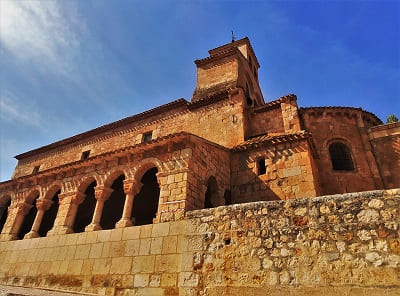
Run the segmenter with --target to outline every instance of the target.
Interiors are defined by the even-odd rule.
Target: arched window
[[[350,148],[346,145],[340,142],[333,142],[329,147],[329,152],[333,169],[335,170],[350,171],[354,170],[354,165],[352,159],[351,152]]]

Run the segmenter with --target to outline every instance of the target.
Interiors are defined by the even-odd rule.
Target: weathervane
[[[236,36],[235,38],[233,30],[231,30],[232,42],[232,43],[235,42]]]

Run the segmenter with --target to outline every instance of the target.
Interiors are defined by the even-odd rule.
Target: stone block
[[[147,287],[149,283],[149,274],[136,274],[134,278],[134,287],[140,288],[145,287]]]
[[[75,259],[85,259],[89,258],[89,254],[90,252],[91,246],[87,244],[88,245],[78,245],[76,249],[75,255]]]
[[[110,269],[110,273],[114,275],[117,274],[129,274],[131,270],[132,264],[132,258],[128,257],[119,257],[115,258],[112,258],[111,268]]]
[[[138,239],[140,234],[140,227],[125,227],[127,228],[123,228],[122,239],[123,240],[129,240]]]
[[[139,239],[135,239],[133,240],[127,240],[125,246],[125,251],[124,256],[135,256],[139,254],[140,241]]]
[[[167,236],[169,232],[169,227],[170,227],[169,223],[157,223],[159,224],[154,224],[152,228],[152,232],[151,237],[154,237]]]
[[[133,274],[142,273],[153,273],[155,269],[155,257],[154,255],[150,255],[148,256],[139,256],[133,257],[132,268],[132,272]]]
[[[97,244],[92,244],[90,245],[91,247],[88,258],[101,258],[103,247],[103,243],[95,243]]]
[[[161,276],[161,287],[175,287],[177,286],[177,282],[178,274],[176,273],[163,273]]]
[[[163,238],[161,237],[156,237],[151,239],[151,248],[150,253],[153,254],[160,254],[162,253],[163,243]]]
[[[180,254],[171,254],[169,255],[158,255],[156,256],[155,267],[155,271],[158,272],[179,272],[180,267],[181,263],[181,258]]]
[[[165,236],[164,238],[163,236],[162,250],[162,254],[176,253],[177,251],[177,236]]]

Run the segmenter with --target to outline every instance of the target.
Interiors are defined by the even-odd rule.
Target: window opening
[[[81,159],[81,160],[85,160],[89,158],[90,154],[90,150],[82,152]]]
[[[37,195],[32,203],[32,206],[28,213],[25,217],[24,219],[18,235],[19,240],[20,239],[23,239],[26,234],[32,229],[33,223],[37,213],[36,202],[37,198],[38,200],[39,194],[38,197]]]
[[[226,205],[231,205],[232,203],[231,194],[230,190],[225,190],[224,196],[225,204]]]
[[[8,215],[8,209],[11,203],[11,198],[6,204],[0,207],[0,233],[1,233],[4,226],[6,222]]]
[[[143,134],[143,138],[142,141],[143,143],[147,143],[151,141],[152,139],[152,131],[148,132],[147,132]]]
[[[253,103],[253,101],[250,96],[249,87],[247,82],[246,85],[246,102],[248,106],[251,106]]]
[[[119,176],[119,177],[115,179],[111,186],[111,188],[113,191],[110,196],[105,202],[100,222],[101,227],[105,230],[108,229],[114,229],[117,222],[121,219],[123,211],[125,199],[125,194],[123,186],[123,181],[125,178],[124,174]]]
[[[266,174],[266,168],[265,159],[263,158],[261,159],[259,159],[257,163],[258,171],[258,175],[262,175]]]
[[[218,202],[218,184],[214,176],[210,177],[207,183],[207,189],[205,195],[204,204],[204,208],[211,208],[220,205]]]
[[[39,235],[43,237],[47,235],[48,231],[52,229],[58,212],[59,204],[59,197],[58,197],[61,192],[59,189],[54,195],[52,199],[53,202],[48,210],[44,213],[42,221],[38,231]]]
[[[332,143],[329,147],[329,152],[331,160],[333,170],[351,171],[354,170],[354,166],[351,155],[351,151],[349,147],[346,145],[340,142],[334,142],[336,143]]]
[[[38,165],[34,167],[32,174],[37,174],[39,172],[40,166],[41,165]]]
[[[89,225],[91,223],[93,216],[96,204],[95,191],[95,189],[94,189],[98,182],[94,181],[93,182],[89,184],[84,193],[85,194],[85,198],[83,202],[79,205],[73,227],[73,231],[76,233],[84,232],[85,231],[85,227]]]
[[[139,193],[135,196],[134,201],[132,215],[132,221],[134,225],[139,225],[152,224],[153,220],[156,216],[158,208],[160,189],[157,179],[157,175],[158,169],[155,167],[150,169],[145,173],[141,179],[143,185]]]

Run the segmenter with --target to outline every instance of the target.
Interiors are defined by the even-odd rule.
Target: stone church
[[[18,163],[10,180],[0,183],[0,254],[0,277],[4,283],[33,286],[60,287],[75,287],[74,290],[101,293],[109,289],[117,289],[118,285],[96,284],[96,279],[118,275],[119,266],[123,271],[118,283],[132,289],[161,289],[164,294],[170,286],[177,294],[191,280],[196,281],[183,268],[183,259],[179,257],[179,268],[169,270],[170,277],[165,278],[162,268],[158,272],[160,280],[152,286],[152,280],[157,274],[157,261],[153,270],[144,273],[142,268],[135,273],[137,255],[142,255],[142,240],[137,252],[127,253],[130,233],[140,232],[135,240],[146,239],[146,229],[164,229],[156,225],[168,225],[170,230],[198,210],[255,202],[305,200],[318,196],[400,188],[400,123],[385,124],[374,114],[360,108],[336,106],[298,107],[296,95],[290,94],[266,103],[258,82],[259,62],[247,37],[210,50],[209,56],[195,61],[197,69],[196,87],[189,101],[182,98],[146,111],[16,156]],[[95,247],[100,243],[104,251],[105,245],[125,241],[123,255],[110,251],[107,263],[96,263],[103,255],[96,255]],[[61,249],[67,247],[65,256],[45,253],[35,259],[29,260],[31,252],[46,248]],[[175,254],[184,255],[177,247],[181,231],[176,230],[176,241],[164,239],[162,249],[175,244]],[[29,284],[28,274],[34,276],[43,275],[43,281]],[[130,284],[123,284],[123,276],[130,277]],[[75,255],[68,254],[71,246],[75,247]],[[101,269],[102,264],[109,265],[107,271]],[[225,238],[225,243],[231,243],[231,238]],[[132,262],[125,268],[126,260]]]

